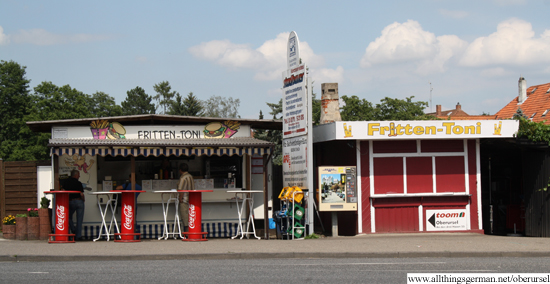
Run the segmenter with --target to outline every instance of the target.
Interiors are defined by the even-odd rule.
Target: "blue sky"
[[[155,1],[16,1],[0,0],[0,60],[14,60],[25,67],[32,88],[46,80],[60,86],[67,84],[87,94],[102,91],[115,98],[118,103],[124,100],[128,90],[141,86],[151,96],[156,95],[152,86],[162,81],[169,81],[173,89],[185,97],[190,91],[203,101],[212,95],[241,99],[239,114],[244,118],[257,118],[260,110],[269,118],[267,102],[276,103],[282,96],[282,71],[286,69],[286,43],[290,30],[298,34],[302,59],[309,66],[315,92],[320,96],[320,83],[338,82],[340,95],[357,96],[377,104],[383,97],[402,98],[414,95],[416,100],[429,101],[431,81],[433,110],[438,103],[445,109],[453,109],[458,101],[468,114],[495,113],[518,94],[517,82],[520,75],[526,78],[528,86],[550,82],[550,0],[489,0],[467,1],[423,0],[411,1]]]

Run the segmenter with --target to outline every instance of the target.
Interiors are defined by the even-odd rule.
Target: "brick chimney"
[[[436,105],[436,114],[437,116],[441,116],[441,111],[442,113],[441,109],[441,105]]]
[[[339,104],[338,83],[324,83],[320,85],[322,90],[321,101],[321,107],[322,107],[321,111],[320,124],[325,124],[330,123],[336,121],[341,121],[341,116],[339,110]]]
[[[526,88],[527,90],[526,84],[526,80],[522,77],[520,77],[518,83],[518,104],[522,104],[527,99]]]
[[[459,102],[458,102],[456,106],[456,110],[461,110],[461,106]]]

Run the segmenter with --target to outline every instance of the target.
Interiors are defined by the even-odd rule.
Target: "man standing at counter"
[[[85,206],[85,199],[83,185],[79,180],[80,172],[74,168],[71,172],[71,176],[65,180],[62,184],[62,189],[69,191],[80,191],[80,193],[74,193],[69,194],[69,227],[71,231],[75,234],[75,240],[79,241],[82,240],[82,226],[84,214]],[[76,211],[77,222],[75,227],[73,220],[73,215]]]
[[[180,190],[195,190],[193,176],[188,173],[188,165],[182,162],[179,166],[180,177],[177,189]],[[179,212],[183,222],[184,226],[184,231],[188,231],[189,213],[189,192],[179,193]]]

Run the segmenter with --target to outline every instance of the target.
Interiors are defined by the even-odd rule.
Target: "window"
[[[550,110],[550,109],[547,109],[542,115],[542,117],[545,117],[546,115]]]
[[[535,117],[536,113],[537,112],[533,113],[534,114],[530,117],[531,119]]]

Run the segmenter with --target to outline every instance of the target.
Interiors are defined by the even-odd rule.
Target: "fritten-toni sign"
[[[439,121],[435,120],[433,121],[380,121],[358,122],[336,122],[336,135],[337,139],[427,139],[450,138],[481,138],[514,137],[519,127],[519,122],[514,120],[481,120]]]

